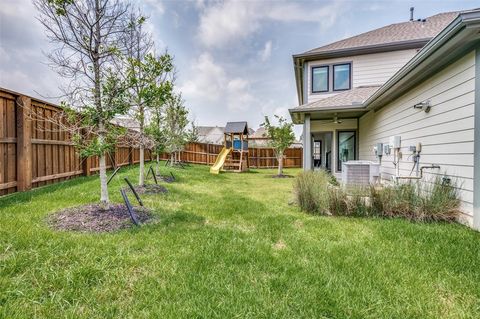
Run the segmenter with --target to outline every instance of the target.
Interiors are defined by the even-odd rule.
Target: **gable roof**
[[[416,20],[393,24],[370,31],[345,39],[323,46],[304,52],[302,55],[316,54],[367,47],[383,45],[391,45],[396,43],[417,42],[426,42],[435,36],[449,24],[454,18],[458,16],[459,12],[447,12],[434,15],[425,19]]]
[[[229,133],[244,134],[248,135],[249,133],[247,122],[227,122],[224,133]]]
[[[304,66],[307,61],[359,55],[410,49],[419,49],[423,47],[434,37],[450,24],[461,12],[447,12],[434,15],[425,19],[404,22],[393,24],[367,32],[345,39],[310,50],[300,54],[293,55],[295,80],[299,104],[304,104],[304,85],[303,80]]]
[[[426,45],[405,65],[397,72],[384,84],[376,90],[364,101],[360,104],[343,108],[332,105],[321,109],[303,108],[302,106],[289,110],[292,120],[297,124],[303,122],[303,114],[318,110],[323,112],[311,113],[313,114],[322,113],[322,116],[330,116],[338,112],[348,113],[357,117],[372,109],[376,110],[405,93],[409,90],[438,72],[443,68],[449,64],[477,47],[479,43],[480,25],[480,8],[462,12],[434,38]]]

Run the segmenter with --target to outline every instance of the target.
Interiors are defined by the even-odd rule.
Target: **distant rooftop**
[[[434,37],[456,18],[460,12],[448,12],[434,15],[425,19],[416,20],[393,24],[367,32],[342,40],[323,46],[305,52],[299,55],[308,55],[321,54],[345,50],[356,49],[375,46],[425,40],[427,41]]]

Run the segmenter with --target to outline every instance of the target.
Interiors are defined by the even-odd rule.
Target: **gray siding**
[[[436,164],[441,166],[441,170],[431,171],[427,170],[426,181],[437,175],[447,174],[458,181],[465,215],[462,219],[470,224],[472,223],[473,209],[474,128],[475,74],[475,55],[472,51],[420,85],[376,112],[371,111],[359,119],[359,158],[367,160],[376,160],[373,150],[374,145],[379,142],[388,143],[389,137],[395,135],[401,135],[403,157],[400,163],[400,175],[409,175],[413,165],[408,147],[419,142],[423,145],[420,161],[421,165]],[[393,155],[383,157],[382,164],[382,177],[389,180],[396,173],[392,163]],[[413,105],[429,99],[433,106],[429,113],[413,109]]]

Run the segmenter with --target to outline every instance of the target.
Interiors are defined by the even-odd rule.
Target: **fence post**
[[[130,166],[134,164],[134,156],[135,148],[131,147],[129,147],[129,164]]]
[[[17,191],[23,191],[31,189],[32,185],[32,161],[31,120],[30,116],[31,112],[31,98],[24,96],[19,96],[16,101],[17,119],[16,125],[17,129]]]
[[[86,157],[83,162],[83,174],[86,176],[90,176],[91,174],[91,161],[92,157],[90,156],[88,157]]]

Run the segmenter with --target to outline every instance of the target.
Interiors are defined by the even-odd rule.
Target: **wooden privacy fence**
[[[29,97],[4,89],[0,89],[0,195],[21,191],[61,181],[81,175],[91,175],[99,170],[98,157],[81,158],[75,149],[68,133],[60,130],[52,123],[45,120],[55,115],[61,109],[56,106],[40,100]],[[139,150],[126,146],[118,145],[110,156],[107,156],[107,167],[120,166],[139,163]],[[150,160],[151,155],[149,150],[145,151],[145,159]]]
[[[82,175],[90,175],[99,171],[99,161],[97,156],[82,159],[74,147],[67,132],[62,131],[47,119],[59,112],[60,108],[52,104],[14,92],[0,88],[0,195],[8,194],[58,182]],[[212,165],[223,147],[221,145],[189,143],[180,154],[181,160],[185,162]],[[134,164],[139,162],[141,150],[123,145],[117,145],[113,153],[107,155],[107,168]],[[273,150],[268,148],[249,148],[249,166],[255,168],[268,168],[275,167],[277,163]],[[284,167],[302,167],[302,148],[292,148],[287,150],[284,162]],[[145,161],[153,160],[150,150],[145,150]],[[169,154],[162,154],[161,159],[167,159]]]
[[[214,164],[217,157],[224,145],[196,143],[189,143],[181,153],[180,151],[180,159],[185,162],[191,163],[211,165]],[[249,156],[248,165],[252,168],[272,168],[277,167],[278,163],[273,148],[249,148]],[[302,155],[303,153],[302,148],[290,148],[285,151],[284,166],[286,168],[298,168],[302,167]],[[169,154],[162,154],[161,159],[169,159]]]

